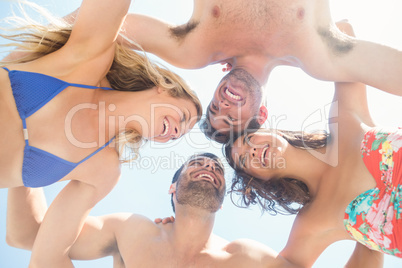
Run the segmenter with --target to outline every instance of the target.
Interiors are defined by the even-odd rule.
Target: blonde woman
[[[137,145],[143,139],[164,142],[181,137],[191,129],[202,114],[201,104],[196,96],[178,76],[151,63],[144,57],[117,45],[116,39],[130,4],[129,0],[83,0],[72,30],[48,29],[28,26],[19,30],[27,30],[34,34],[8,36],[9,39],[27,40],[20,47],[24,52],[20,61],[12,56],[1,63],[0,84],[0,184],[1,188],[22,186],[31,187],[41,187],[60,181],[70,180],[50,206],[34,244],[31,262],[32,267],[48,267],[54,254],[68,255],[69,246],[74,242],[90,209],[108,193],[118,181],[120,174],[119,148],[126,143]],[[58,263],[55,267],[63,267],[71,263]],[[46,31],[47,35],[41,36]]]

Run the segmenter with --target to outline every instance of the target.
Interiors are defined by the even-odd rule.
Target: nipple
[[[304,8],[299,8],[297,12],[297,17],[299,20],[303,20],[304,18],[305,12]]]
[[[219,7],[215,5],[212,10],[212,16],[215,18],[219,18],[220,14],[220,9]]]

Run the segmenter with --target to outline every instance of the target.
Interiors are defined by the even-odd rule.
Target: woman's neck
[[[145,90],[133,92],[129,92],[113,90],[100,90],[96,93],[95,102],[98,105],[100,125],[103,122],[110,135],[112,134],[116,135],[128,129],[133,129],[141,133],[142,131],[142,127],[147,117],[149,117],[151,104],[150,101],[156,93],[156,89]]]
[[[303,182],[307,185],[312,196],[316,194],[322,179],[324,175],[331,167],[331,147],[326,147],[314,150],[308,150],[296,148],[290,145],[285,155],[285,159],[293,159],[286,161],[286,167],[280,175],[282,177],[294,178]]]

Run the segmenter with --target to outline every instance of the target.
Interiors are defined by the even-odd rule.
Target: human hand
[[[162,218],[164,219],[160,218],[157,218],[153,221],[158,224],[159,223],[165,224],[169,223],[173,223],[175,220],[174,216],[169,216],[171,217]]]
[[[355,37],[355,34],[352,26],[347,19],[346,19],[336,22],[336,25],[340,31],[350,36]]]
[[[231,71],[232,67],[232,65],[231,64],[226,62],[222,62],[221,65],[226,65],[223,69],[222,67],[222,71],[225,72]]]

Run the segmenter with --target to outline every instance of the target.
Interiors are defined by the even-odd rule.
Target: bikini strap
[[[81,84],[71,83],[67,83],[71,86],[85,88],[92,89],[96,89],[98,88],[106,90],[113,90],[112,88],[106,87],[100,87],[88,85]]]
[[[77,164],[77,165],[80,164],[90,158],[97,153],[103,149],[111,143],[115,138],[114,136],[112,139],[111,139],[106,143],[102,146],[100,147],[95,151],[83,159],[78,163]]]

